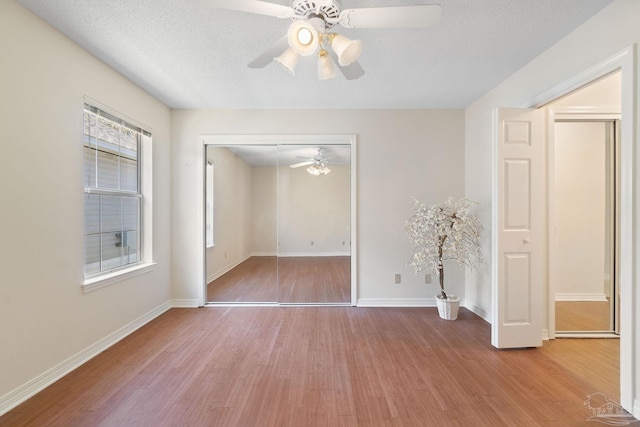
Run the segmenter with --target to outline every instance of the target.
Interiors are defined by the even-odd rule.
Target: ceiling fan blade
[[[281,18],[291,18],[294,14],[294,10],[292,7],[258,0],[209,0],[212,7],[251,13]]]
[[[273,45],[260,55],[248,64],[248,67],[253,68],[262,68],[266,66],[272,62],[274,58],[278,56],[288,48],[288,43],[287,36],[284,36],[273,44]]]
[[[328,50],[329,55],[330,55],[334,62],[347,80],[352,80],[357,79],[361,77],[365,74],[364,70],[357,60],[353,62],[347,66],[343,66],[339,65],[338,57],[333,50]]]
[[[416,5],[412,6],[383,7],[371,8],[344,9],[340,14],[340,24],[347,28],[425,28],[431,26],[440,19],[442,14],[440,5]]]
[[[312,161],[304,161],[306,162],[302,162],[290,165],[290,168],[296,168],[305,166],[310,165],[316,162]]]

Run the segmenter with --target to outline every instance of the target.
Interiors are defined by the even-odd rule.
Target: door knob
[[[530,243],[530,238],[524,238],[523,241],[523,243],[527,244]]]

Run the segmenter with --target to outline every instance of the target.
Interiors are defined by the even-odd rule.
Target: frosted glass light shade
[[[362,51],[362,42],[359,40],[352,40],[344,36],[337,34],[333,34],[331,40],[331,47],[338,57],[338,61],[341,66],[347,66],[357,60]]]
[[[323,164],[314,164],[307,168],[307,172],[315,176],[324,175],[326,175],[331,172],[331,170]]]
[[[289,48],[279,56],[274,59],[279,63],[293,75],[295,76],[295,69],[299,60],[299,56],[293,49]]]
[[[337,68],[334,63],[325,50],[321,50],[319,54],[318,63],[318,79],[321,80],[331,79],[337,75]]]
[[[288,42],[290,47],[296,53],[303,56],[308,56],[313,54],[317,49],[319,37],[318,31],[310,24],[304,21],[294,21],[289,28],[288,33]]]

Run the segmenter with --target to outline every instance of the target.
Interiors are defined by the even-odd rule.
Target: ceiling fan
[[[318,55],[318,79],[323,80],[336,77],[338,68],[349,81],[363,76],[365,72],[357,60],[362,50],[362,41],[354,40],[330,31],[337,23],[346,28],[425,28],[437,22],[441,16],[441,6],[436,4],[422,5],[342,9],[340,0],[291,0],[291,7],[260,0],[210,0],[213,7],[257,14],[293,20],[286,35],[277,41],[249,64],[249,68],[263,68],[274,60],[283,65],[293,76],[300,56]]]
[[[319,147],[317,155],[311,158],[307,158],[304,161],[290,165],[290,168],[297,168],[307,166],[309,166],[306,171],[313,175],[325,175],[331,172],[331,171],[326,165],[327,162],[333,158],[331,157],[322,157],[322,151]],[[296,155],[296,159],[305,159],[305,157],[297,156]]]

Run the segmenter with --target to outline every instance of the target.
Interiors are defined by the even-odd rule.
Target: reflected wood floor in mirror
[[[351,285],[350,256],[332,256],[330,257],[252,257],[207,285],[207,302],[269,302],[292,303],[350,303]]]
[[[251,257],[234,268],[211,282],[207,286],[207,302],[277,302],[277,258],[274,256],[262,256],[260,257]]]
[[[350,269],[350,256],[335,256],[333,257],[282,257],[278,259],[279,302],[284,303],[349,303],[351,290]]]
[[[556,301],[556,331],[610,331],[610,301]]]
[[[491,325],[462,307],[457,321],[443,321],[435,308],[275,307],[212,307],[198,309],[171,309],[0,418],[0,426],[225,426],[230,427],[399,426],[585,426],[593,411],[583,404],[588,395],[599,392],[619,402],[619,340],[576,339],[545,341],[542,348],[499,351],[490,345]]]

